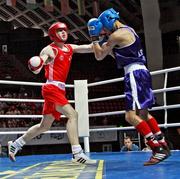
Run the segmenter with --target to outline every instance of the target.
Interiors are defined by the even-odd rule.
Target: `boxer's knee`
[[[40,130],[44,131],[48,131],[50,128],[54,120],[54,117],[51,115],[44,115],[42,120],[39,125]]]

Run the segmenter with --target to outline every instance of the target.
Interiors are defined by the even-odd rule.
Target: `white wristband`
[[[95,44],[99,43],[99,41],[94,41],[91,43]]]

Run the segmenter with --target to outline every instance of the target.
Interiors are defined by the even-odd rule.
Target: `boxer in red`
[[[13,161],[15,161],[15,156],[18,151],[29,141],[33,138],[46,131],[49,130],[54,120],[60,120],[60,116],[61,114],[65,115],[68,119],[66,129],[67,127],[67,134],[71,145],[73,157],[72,160],[79,163],[92,163],[93,161],[88,158],[84,153],[79,143],[77,126],[78,114],[70,104],[66,98],[65,93],[65,84],[67,76],[69,72],[70,67],[73,53],[89,53],[93,52],[92,46],[91,44],[85,45],[66,44],[68,36],[67,28],[66,23],[58,22],[51,25],[48,31],[48,35],[53,42],[44,48],[42,50],[39,56],[32,57],[28,62],[28,67],[34,74],[38,74],[44,66],[45,72],[45,78],[47,79],[46,83],[42,87],[42,95],[44,99],[43,113],[43,117],[40,123],[31,127],[26,133],[14,141],[9,141],[8,146],[9,158]]]

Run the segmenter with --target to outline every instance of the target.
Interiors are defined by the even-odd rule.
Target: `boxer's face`
[[[58,29],[57,32],[58,37],[59,35],[59,39],[63,40],[61,41],[64,42],[67,40],[68,36],[68,34],[66,30],[64,29]]]

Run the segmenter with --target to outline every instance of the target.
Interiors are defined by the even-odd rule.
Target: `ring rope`
[[[0,84],[9,84],[18,85],[33,86],[41,86],[45,84],[47,83],[32,82],[20,81],[14,81],[4,80],[0,80]],[[72,84],[65,84],[65,87],[72,88],[74,88],[74,85]]]
[[[111,128],[113,127],[101,128],[89,129],[90,132],[94,132],[107,131],[119,131],[128,130],[135,129],[134,126],[129,126],[127,127],[115,127]],[[0,135],[3,134],[23,134],[27,132],[25,131],[2,131],[1,130]],[[176,127],[180,126],[180,123],[174,123],[172,124],[160,124],[157,126],[162,127]],[[44,132],[44,134],[49,133],[67,133],[67,130],[51,130]]]
[[[108,80],[106,80],[98,82],[89,83],[88,86],[89,87],[101,85],[112,83],[117,82],[123,81],[124,79],[124,77],[120,77],[122,78],[116,78]],[[151,75],[157,75],[166,73],[171,72],[179,71],[180,69],[180,67],[173,67],[175,68],[170,68],[161,70],[157,70],[157,71],[150,72]]]
[[[117,111],[107,112],[99,113],[89,114],[89,117],[107,116],[115,115],[124,114],[125,112],[125,110],[121,110],[123,111]],[[41,118],[44,116],[42,115],[0,115],[0,118]],[[176,104],[174,105],[161,106],[151,108],[150,111],[162,110],[167,109],[171,109],[180,108],[180,104]],[[65,118],[65,116],[63,115],[61,116]]]
[[[125,97],[125,95],[114,95],[116,96],[103,97],[99,98],[89,99],[88,102],[93,102],[102,101],[116,99],[120,99]],[[155,93],[167,92],[171,91],[180,90],[180,86],[175,86],[177,87],[171,87],[164,89],[158,89],[152,91]]]
[[[0,84],[7,84],[20,85],[35,86],[41,86],[46,83],[33,82],[17,81],[1,80],[0,79]],[[124,77],[120,77],[122,78],[115,78],[110,80],[106,80],[98,82],[89,83],[88,86],[89,87],[101,85],[115,82],[123,81]],[[156,71],[150,72],[152,76],[153,75],[157,75],[166,73],[171,72],[172,72],[180,70],[180,67],[173,67],[175,68],[170,68]],[[66,84],[66,87],[73,88],[74,88],[74,85],[72,84]]]
[[[22,118],[20,119],[25,118],[41,118],[44,116],[42,115],[33,115],[29,114],[31,115],[0,115],[0,118]],[[67,118],[63,115],[61,115],[62,118]]]
[[[7,102],[35,102],[42,103],[45,101],[42,99],[26,99],[12,98],[0,98],[0,101]],[[67,100],[71,103],[75,103],[75,100]]]
[[[155,94],[156,93],[164,92],[170,91],[179,90],[180,86],[178,86],[166,88],[167,82],[167,76],[168,72],[171,72],[180,70],[180,67],[174,67],[176,68],[171,68],[158,71],[150,72],[153,75],[161,74],[165,73],[165,78],[164,87],[163,89],[159,89],[153,90]],[[0,84],[10,84],[21,85],[38,86],[42,86],[44,83],[29,82],[15,81],[0,80]],[[4,98],[0,98],[0,101],[17,102],[17,101],[26,102],[44,102],[44,100],[40,99],[26,99]],[[0,118],[42,118],[42,115],[0,115]],[[89,82],[88,87],[116,82],[123,81],[124,77],[120,78],[117,78],[109,80],[102,81],[100,82],[90,83]],[[166,102],[163,106],[154,107],[150,110],[164,110],[178,108],[180,107],[180,104],[170,105],[166,105]],[[113,111],[111,112],[97,113],[93,114],[89,114],[89,117],[94,117],[98,116],[109,115],[123,114],[126,112],[124,111]],[[103,100],[101,101],[107,100],[121,98],[125,97],[125,95],[117,95],[115,96],[105,97],[93,99],[89,99],[88,102],[93,102]],[[106,128],[94,129],[90,129],[90,132],[97,131],[121,130],[134,129],[133,125],[132,127],[114,128]],[[171,127],[180,126],[180,123],[175,123],[167,124],[167,122],[165,119],[165,123],[158,126],[163,127]],[[17,134],[24,133],[27,131],[3,131],[5,132],[0,132],[0,134]],[[44,133],[65,133],[68,131],[64,130],[60,130],[62,131],[56,130],[51,130]],[[66,85],[66,87],[73,88],[74,88],[74,85]],[[75,100],[71,100],[72,103]],[[61,116],[64,117],[66,116]]]
[[[0,101],[5,102],[35,102],[42,103],[45,101],[42,99],[27,99],[11,98],[0,98]],[[125,97],[125,95],[114,95],[116,96],[103,97],[99,98],[89,99],[88,102],[92,102],[103,101],[115,99],[121,99]],[[167,92],[171,91],[180,90],[180,86],[175,86],[177,87],[171,87],[164,89],[158,89],[152,91],[155,93]],[[69,100],[70,103],[75,103],[75,100]]]
[[[125,113],[125,109],[124,111],[119,111],[107,112],[99,113],[89,114],[89,117],[93,117],[104,116],[108,116],[115,115],[124,114]],[[154,107],[151,109],[149,110],[151,111],[162,110],[167,109],[180,108],[180,104],[174,104],[176,105],[172,105],[162,106]]]

